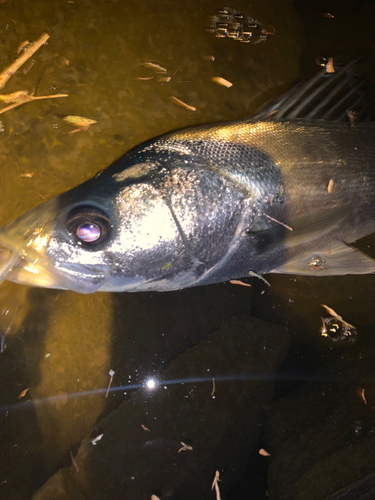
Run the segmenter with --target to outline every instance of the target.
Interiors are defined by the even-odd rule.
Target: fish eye
[[[79,206],[71,210],[68,215],[66,225],[67,230],[75,237],[77,241],[85,246],[94,250],[102,246],[109,238],[112,226],[106,213],[97,207],[89,206]]]

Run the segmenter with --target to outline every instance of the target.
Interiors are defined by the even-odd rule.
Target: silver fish
[[[321,71],[309,81],[250,119],[228,123],[195,127],[168,134],[142,145],[125,155],[108,168],[83,184],[32,210],[0,230],[0,278],[29,285],[73,290],[82,293],[101,291],[167,291],[271,272],[320,276],[374,273],[375,261],[351,246],[354,241],[375,231],[375,125],[362,98],[365,83],[354,76],[354,61],[330,74]],[[345,121],[348,108],[358,111],[355,119]]]

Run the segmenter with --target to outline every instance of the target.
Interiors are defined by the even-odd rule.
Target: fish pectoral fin
[[[375,273],[375,260],[358,250],[342,242],[342,243],[335,247],[324,251],[311,252],[307,252],[290,261],[281,267],[272,271],[278,273],[304,275],[309,276],[330,276],[352,274],[366,274]]]
[[[290,226],[293,231],[287,231],[286,233],[285,246],[290,247],[307,243],[324,235],[338,228],[342,223],[352,212],[352,208],[349,204],[344,206],[336,207],[317,212],[300,217],[294,220],[287,221],[288,226]]]
[[[278,222],[276,218],[273,222],[266,218],[267,214],[260,215],[255,218],[252,226],[247,234],[252,238],[254,248],[258,247],[260,253],[264,251],[265,246],[279,246],[281,239],[285,248],[293,248],[302,245],[308,244],[312,241],[320,238],[324,235],[338,228],[342,223],[353,211],[349,204],[344,206],[332,208],[299,217],[295,219]]]

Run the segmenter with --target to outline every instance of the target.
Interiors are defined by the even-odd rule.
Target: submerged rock
[[[288,337],[283,328],[254,318],[248,315],[238,315],[225,321],[217,332],[209,335],[205,340],[176,357],[162,374],[151,393],[146,387],[138,391],[95,425],[92,433],[84,438],[71,466],[60,470],[33,496],[33,500],[56,499],[77,500],[83,498],[98,500],[113,498],[150,498],[153,493],[160,498],[180,499],[212,497],[211,486],[216,469],[222,472],[221,491],[225,493],[243,471],[246,458],[255,450],[262,423],[262,407],[273,395],[273,375],[284,358],[288,347]],[[102,434],[101,440],[92,440]]]

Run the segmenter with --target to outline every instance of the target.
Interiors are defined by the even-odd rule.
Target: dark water
[[[375,397],[374,358],[374,276],[350,276],[325,279],[268,275],[271,288],[253,278],[251,288],[225,284],[165,294],[96,294],[84,297],[73,293],[33,289],[6,283],[0,287],[0,327],[6,334],[0,361],[0,499],[152,498],[216,498],[211,486],[216,470],[220,471],[222,499],[276,499],[320,499],[374,472],[373,406]],[[34,64],[25,75],[21,69],[7,84],[2,93],[36,89],[36,96],[67,92],[68,98],[32,102],[1,115],[0,152],[1,226],[27,210],[89,178],[139,142],[182,126],[248,117],[270,98],[280,95],[299,78],[307,78],[317,70],[315,58],[344,55],[346,59],[366,55],[362,70],[375,80],[374,50],[375,6],[374,1],[239,1],[230,6],[259,21],[269,33],[266,40],[256,44],[217,38],[206,31],[210,18],[222,4],[216,2],[128,1],[6,1],[0,3],[1,70],[15,60],[17,47],[25,40],[33,41],[47,31],[50,41],[33,56]],[[354,343],[321,337],[321,315],[327,315],[320,304],[327,304],[358,329]],[[98,121],[85,132],[69,133],[74,128],[63,121],[66,115],[79,115]],[[375,258],[372,237],[360,243],[360,247]],[[143,386],[148,377],[155,377],[159,384],[153,392]],[[229,89],[213,82],[211,77],[222,77],[234,84]],[[194,107],[195,111],[178,106],[171,95]],[[260,456],[259,448],[265,448],[272,457]],[[160,64],[162,72],[143,63]],[[194,449],[180,451],[183,442]],[[95,445],[92,440],[103,434]]]

